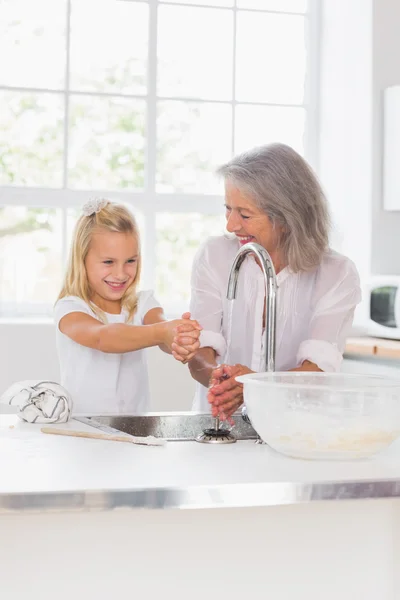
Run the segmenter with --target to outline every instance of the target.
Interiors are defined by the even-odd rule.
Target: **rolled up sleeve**
[[[360,282],[356,266],[348,259],[344,264],[338,264],[338,268],[332,269],[327,273],[322,270],[320,277],[316,284],[312,316],[310,321],[309,334],[308,338],[301,343],[297,355],[297,364],[300,365],[306,360],[313,362],[323,371],[334,372],[340,369],[347,336],[350,334],[355,309],[361,298]]]

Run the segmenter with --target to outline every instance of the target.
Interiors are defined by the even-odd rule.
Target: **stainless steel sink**
[[[205,430],[213,426],[211,415],[192,412],[164,412],[162,413],[149,413],[141,415],[127,416],[105,416],[83,417],[77,419],[103,431],[110,431],[110,428],[136,436],[146,436],[150,435],[172,441],[192,441]],[[252,426],[244,421],[241,415],[233,415],[234,425],[232,429],[226,424],[221,424],[221,428],[227,428],[239,440],[252,440],[258,437]]]

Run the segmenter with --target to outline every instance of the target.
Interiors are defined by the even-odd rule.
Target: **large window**
[[[144,268],[142,287],[153,287],[170,314],[176,314],[188,306],[190,266],[196,249],[207,236],[224,232],[222,185],[214,176],[215,168],[235,153],[259,144],[277,141],[288,143],[312,161],[314,149],[315,113],[313,86],[314,8],[305,0],[1,0],[0,5],[0,247],[0,316],[50,315],[59,290],[73,227],[81,205],[95,195],[130,204],[138,219],[142,233]]]

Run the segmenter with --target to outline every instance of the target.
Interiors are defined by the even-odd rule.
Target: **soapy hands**
[[[208,394],[208,401],[211,405],[212,416],[218,417],[222,420],[228,420],[229,424],[233,424],[231,417],[234,412],[236,412],[243,402],[243,385],[235,380],[236,376],[254,373],[250,369],[243,365],[237,364],[233,366],[223,364],[216,367],[213,371],[210,380],[210,384]]]
[[[191,314],[189,312],[182,314],[182,319],[169,322],[174,324],[173,331],[171,331],[172,336],[171,345],[172,354],[175,359],[185,364],[192,359],[195,354],[200,347],[199,337],[202,328],[197,321],[190,318]]]

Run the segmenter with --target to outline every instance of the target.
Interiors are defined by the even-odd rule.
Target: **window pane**
[[[11,184],[31,186],[58,187],[62,185],[63,130],[63,99],[62,95],[41,93],[37,94],[0,91],[0,184]]]
[[[201,5],[215,7],[232,7],[234,4],[234,0],[161,0],[162,3],[164,1],[170,3],[184,4],[193,5]]]
[[[231,106],[222,104],[164,101],[158,103],[157,176],[157,192],[190,192],[217,193],[221,191],[219,182],[214,174],[215,168],[230,158],[231,154]]]
[[[92,188],[103,189],[132,188],[142,188],[144,183],[144,149],[145,101],[107,98],[82,97],[72,96],[70,104],[70,120],[69,175],[68,180],[70,187],[85,189]]]
[[[203,241],[211,235],[222,235],[225,230],[225,219],[223,213],[223,202],[221,199],[221,215],[204,215],[196,213],[159,213],[156,218],[157,240],[156,294],[163,307],[174,314],[189,307],[190,293],[190,275],[194,256]]]
[[[305,110],[301,108],[289,107],[239,105],[236,107],[235,120],[236,125],[235,132],[235,152],[241,152],[250,149],[255,146],[276,142],[286,143],[291,146],[301,154],[304,154],[303,138],[305,127]]]
[[[66,41],[65,36],[67,11],[65,0],[14,0],[0,2],[0,85],[58,89],[64,87]]]
[[[304,18],[300,16],[265,14],[239,11],[237,26],[237,69],[236,92],[238,101],[247,101],[289,104],[302,104],[304,96],[304,86],[306,62]]]
[[[308,0],[237,0],[237,4],[238,8],[256,9],[263,10],[287,12],[304,13],[307,11]]]
[[[160,6],[159,13],[158,65],[158,95],[171,97],[190,97],[203,99],[230,99],[232,95],[233,25],[233,16],[232,11],[199,8]]]
[[[61,288],[62,276],[61,258],[62,228],[61,210],[41,208],[32,208],[8,206],[0,208],[0,314],[4,316],[19,315],[23,316],[40,315],[51,315],[53,305]]]
[[[141,94],[146,92],[146,76],[148,29],[148,7],[145,3],[89,0],[74,0],[72,5],[71,26],[71,88],[76,90],[127,93]]]

